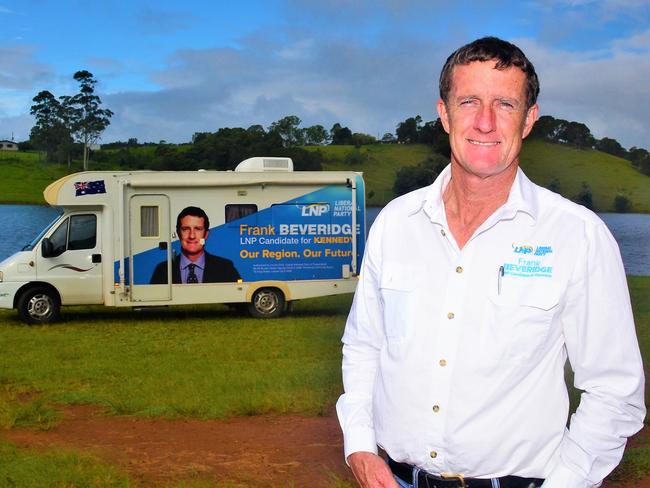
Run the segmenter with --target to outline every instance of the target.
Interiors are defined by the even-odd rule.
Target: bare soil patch
[[[37,431],[29,429],[16,429],[0,431],[1,435],[18,446],[41,449],[63,447],[86,451],[107,462],[121,467],[143,486],[159,487],[183,480],[227,481],[254,487],[302,487],[327,488],[332,486],[334,479],[352,481],[353,477],[344,462],[341,432],[334,412],[322,417],[306,417],[298,415],[270,415],[234,418],[225,420],[171,420],[149,419],[127,416],[105,416],[100,408],[89,406],[61,407],[63,421],[50,431]],[[650,487],[650,477],[637,481],[606,480],[602,488]],[[640,435],[647,438],[649,434],[644,430]],[[636,443],[633,438],[631,448]]]
[[[161,486],[182,480],[197,479],[234,482],[257,487],[327,487],[332,485],[334,475],[340,479],[353,479],[343,460],[342,438],[335,414],[319,417],[305,417],[298,415],[271,415],[235,418],[224,420],[163,420],[124,416],[116,417],[103,415],[100,408],[86,406],[63,407],[63,421],[50,431],[19,429],[1,431],[1,435],[19,447],[42,448],[69,447],[89,452],[107,462],[119,465],[144,486]]]

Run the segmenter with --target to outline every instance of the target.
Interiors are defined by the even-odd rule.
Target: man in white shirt
[[[361,487],[425,487],[584,488],[596,486],[621,460],[627,438],[642,428],[645,413],[643,369],[636,336],[625,275],[616,243],[603,222],[592,212],[530,182],[518,166],[521,146],[537,118],[539,83],[533,66],[518,47],[496,38],[482,38],[459,49],[449,57],[441,73],[438,112],[451,141],[451,163],[431,186],[410,193],[388,204],[372,225],[363,261],[359,283],[343,337],[343,378],[345,391],[336,405],[344,436],[346,458]],[[569,404],[563,369],[568,358],[575,375],[574,386],[583,391],[578,409],[566,428]],[[388,456],[388,463],[377,455],[378,445]]]

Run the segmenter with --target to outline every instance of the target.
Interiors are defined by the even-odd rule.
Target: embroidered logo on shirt
[[[532,254],[536,256],[544,256],[553,252],[552,247],[550,246],[541,246],[521,245],[517,245],[513,243],[512,246],[514,253],[521,254]]]

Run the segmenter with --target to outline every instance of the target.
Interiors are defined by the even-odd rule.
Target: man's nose
[[[496,126],[496,117],[495,110],[489,105],[481,105],[476,114],[475,121],[475,128],[479,131],[483,133],[489,133],[495,130]]]

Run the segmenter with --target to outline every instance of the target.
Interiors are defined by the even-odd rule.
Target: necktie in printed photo
[[[187,278],[187,283],[198,283],[198,278],[195,272],[196,265],[194,264],[189,264],[188,266],[189,272]]]

